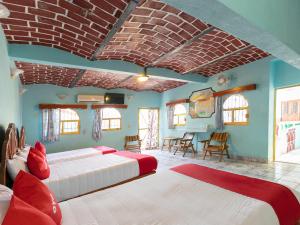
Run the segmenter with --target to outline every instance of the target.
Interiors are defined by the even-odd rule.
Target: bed
[[[121,151],[109,154],[97,154],[92,157],[79,158],[68,161],[61,161],[53,164],[49,164],[50,170],[50,177],[42,181],[54,192],[59,202],[72,198],[76,197],[105,188],[116,185],[146,176],[155,172],[157,165],[157,161],[154,157],[142,154]],[[17,145],[15,135],[15,130],[9,127],[6,132],[6,135],[2,150],[1,167],[1,183],[6,185],[6,170],[8,169],[11,178],[14,180],[20,169],[29,172],[26,166],[26,161],[22,162],[23,159],[16,155]],[[14,165],[18,162],[18,166],[11,167],[12,161]]]
[[[282,185],[260,179],[252,178],[218,170],[194,164],[186,164],[135,181],[59,203],[62,219],[61,225],[156,225],[296,225],[300,217],[299,193]],[[52,200],[48,204],[52,207]]]
[[[187,164],[129,183],[106,190],[77,198],[60,203],[63,219],[62,225],[84,225],[88,224],[99,225],[125,225],[129,224],[136,225],[144,224],[151,225],[252,225],[295,225],[300,217],[299,193],[281,185],[266,181],[230,173],[193,164]]]
[[[91,157],[95,155],[102,154],[107,154],[115,152],[117,152],[117,150],[113,148],[105,146],[94,146],[96,147],[78,149],[61,152],[47,154],[47,160],[49,164],[52,164],[64,161],[69,161],[78,159],[82,158]],[[18,143],[18,150],[17,154],[22,157],[26,159],[27,159],[28,153],[31,146],[26,145],[25,142],[25,129],[22,125],[20,132],[19,140]],[[11,127],[15,129],[15,125],[11,124]]]

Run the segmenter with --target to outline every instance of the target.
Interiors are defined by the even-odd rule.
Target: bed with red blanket
[[[99,225],[126,225],[130,224],[165,225],[295,225],[300,217],[299,193],[279,184],[263,180],[235,174],[193,164],[188,164],[173,168],[169,170],[109,189],[60,203],[63,218],[62,225],[84,225],[88,224]]]

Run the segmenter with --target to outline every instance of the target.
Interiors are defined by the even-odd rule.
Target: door
[[[276,90],[276,98],[275,121],[276,121],[275,128],[275,152],[274,157],[276,161],[288,162],[293,163],[300,163],[300,86],[296,86],[294,87],[284,88]]]
[[[141,148],[145,150],[156,149],[158,148],[159,144],[159,109],[157,108],[141,108],[143,109],[139,109],[139,135],[142,141],[142,145]]]

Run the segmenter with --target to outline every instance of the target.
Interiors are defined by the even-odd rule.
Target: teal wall
[[[284,43],[293,49],[295,52],[300,53],[300,42],[299,44],[300,34],[299,24],[300,18],[300,0],[242,0],[218,0],[247,19],[254,24],[259,27],[263,30],[267,31],[272,34]]]
[[[19,83],[18,79],[14,80],[10,78],[10,63],[8,55],[7,47],[7,43],[1,27],[0,28],[0,85],[0,128],[1,132],[0,137],[1,141],[3,137],[3,132],[6,128],[9,123],[13,122],[20,126],[21,123],[21,98],[18,93]]]
[[[182,98],[188,98],[192,91],[203,89],[208,87],[212,87],[216,91],[233,87],[255,83],[257,84],[257,90],[245,92],[243,94],[247,99],[249,103],[249,111],[250,117],[248,126],[226,126],[225,131],[230,132],[230,150],[233,155],[251,158],[264,161],[268,159],[268,138],[269,126],[268,122],[269,114],[269,95],[270,73],[270,62],[272,58],[271,57],[245,65],[225,72],[223,74],[231,75],[233,78],[228,87],[221,87],[217,85],[217,81],[218,75],[210,78],[206,84],[191,84],[164,92],[162,100],[161,115],[162,131],[161,129],[162,136],[181,136],[187,129],[200,127],[206,124],[209,126],[209,132],[205,133],[199,133],[198,140],[207,138],[209,134],[215,128],[215,114],[211,117],[213,118],[193,119],[189,116],[187,118],[187,125],[184,127],[178,127],[175,129],[168,129],[165,104],[170,101]],[[198,151],[202,147],[198,144]],[[189,107],[187,103],[185,107]]]
[[[274,70],[273,68],[274,83],[274,87],[276,88],[279,88],[291,86],[300,85],[300,69],[298,69],[280,60],[275,60],[271,63],[273,63]]]
[[[125,104],[129,104],[127,109],[120,109],[122,117],[122,129],[119,131],[103,131],[103,137],[101,141],[97,142],[92,139],[92,130],[94,115],[94,111],[89,108],[88,110],[75,110],[78,112],[81,122],[81,133],[78,135],[62,135],[59,142],[47,144],[47,152],[55,152],[99,145],[104,145],[122,149],[124,144],[124,136],[137,134],[138,130],[138,109],[145,107],[160,107],[161,103],[161,94],[149,91],[145,92],[137,92],[119,89],[108,91],[103,89],[87,87],[77,88],[70,89],[51,85],[29,85],[25,88],[29,90],[23,95],[23,124],[26,129],[26,142],[33,145],[36,140],[41,138],[42,128],[42,119],[41,112],[38,108],[38,103],[76,103],[77,94],[93,94],[102,95],[106,92],[121,93],[125,93]],[[56,95],[58,94],[67,94],[68,96],[65,100],[60,100]],[[127,95],[131,95],[130,100],[128,99]]]

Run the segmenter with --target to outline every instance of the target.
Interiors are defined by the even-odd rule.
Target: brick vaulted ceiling
[[[0,20],[8,41],[12,43],[42,45],[61,49],[91,60],[122,60],[131,62],[144,67],[153,67],[166,68],[182,74],[191,73],[197,73],[206,76],[211,76],[229,69],[255,61],[269,55],[269,54],[244,41],[237,38],[221,30],[195,18],[178,9],[157,0],[141,0],[137,6],[131,10],[129,15],[123,19],[134,0],[11,0],[1,0],[11,10],[10,18]],[[118,79],[116,74],[100,73],[95,74],[89,71],[78,81],[77,85],[87,85],[103,87],[107,83],[113,86]],[[39,82],[46,82],[67,86],[74,80],[75,69],[65,69],[60,73],[65,78],[49,78],[44,81],[40,77]],[[131,79],[127,79],[123,85],[131,86],[135,89],[135,82]],[[157,90],[163,90],[162,86],[157,85]],[[120,24],[119,28],[114,33],[115,27]],[[29,76],[31,80],[35,76]]]
[[[86,70],[83,75],[81,79],[80,78],[76,85],[78,87],[89,86],[108,89],[123,88],[136,91],[143,91],[148,90],[155,91],[160,93],[183,85],[186,83],[172,80],[168,80],[151,78],[147,81],[143,82],[138,82],[137,77],[132,74],[122,74],[122,75],[115,73]],[[21,81],[23,85],[38,84],[51,84],[66,87],[70,87],[72,82],[80,71],[79,69],[75,69],[62,67],[45,65],[28,63],[24,62],[16,62],[16,66],[21,69],[24,70],[24,74],[20,76]]]

